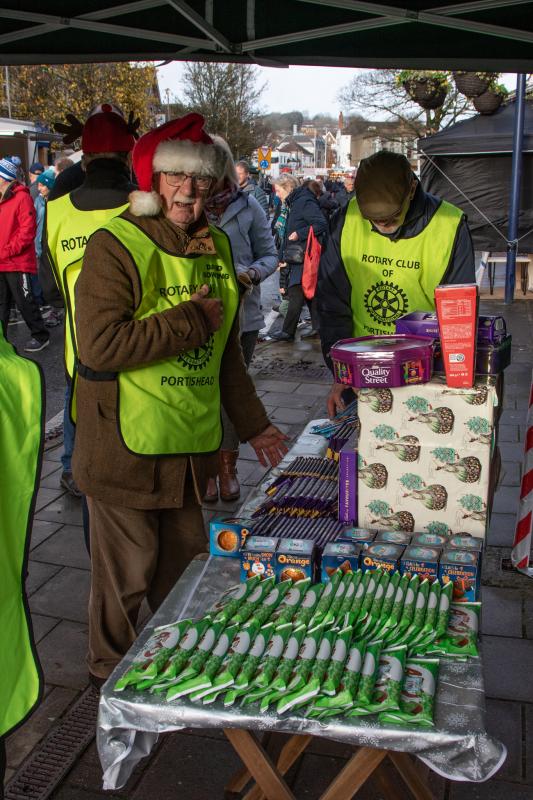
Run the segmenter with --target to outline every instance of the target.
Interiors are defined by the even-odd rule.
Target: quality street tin
[[[386,387],[391,388],[428,382],[431,378],[433,369],[433,342],[427,338],[402,335],[384,335],[339,340],[331,349],[335,382],[357,388],[370,387]]]

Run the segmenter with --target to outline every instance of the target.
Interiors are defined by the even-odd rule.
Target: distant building
[[[416,141],[419,134],[409,125],[401,121],[380,121],[372,122],[359,118],[354,120],[344,129],[338,129],[336,139],[336,166],[340,169],[356,168],[361,160],[381,150],[387,150],[403,154],[416,166]]]

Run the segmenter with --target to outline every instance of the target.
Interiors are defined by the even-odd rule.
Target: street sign
[[[271,164],[271,160],[272,154],[271,148],[269,148],[265,154],[262,149],[263,148],[258,148],[258,159],[259,167],[264,170],[269,169]]]

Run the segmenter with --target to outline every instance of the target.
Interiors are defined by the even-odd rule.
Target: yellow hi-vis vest
[[[65,321],[64,354],[66,372],[70,378],[74,378],[76,355],[74,317],[74,287],[80,272],[83,256],[87,242],[91,234],[111,219],[121,213],[127,208],[127,204],[114,208],[83,211],[76,208],[70,199],[70,195],[65,195],[47,203],[46,218],[47,246],[57,285],[64,297],[66,317]]]
[[[222,327],[208,338],[204,345],[188,351],[178,352],[176,356],[118,372],[118,401],[117,421],[121,438],[127,449],[136,454],[149,456],[211,453],[221,447],[222,433],[219,376],[222,358],[228,337],[238,310],[239,292],[228,235],[215,227],[210,231],[217,253],[177,257],[163,250],[135,224],[121,217],[117,217],[103,226],[122,244],[135,263],[142,287],[141,301],[133,316],[133,320],[141,320],[187,301],[204,283],[211,287],[210,297],[221,298],[224,310]]]
[[[361,215],[355,197],[349,203],[341,236],[340,250],[342,259],[351,287],[352,333],[354,337],[394,333],[396,319],[404,314],[414,311],[434,310],[434,291],[449,265],[463,211],[443,200],[429,223],[416,237],[393,240],[372,230],[371,222]]]
[[[34,505],[39,484],[42,450],[44,439],[44,390],[40,369],[36,363],[21,357],[5,339],[0,325],[0,587],[0,738],[26,719],[40,699],[42,691],[42,674],[31,630],[29,610],[24,586]]]

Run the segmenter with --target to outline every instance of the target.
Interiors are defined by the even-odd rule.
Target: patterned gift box
[[[452,534],[464,532],[484,538],[487,524],[490,463],[493,445],[495,408],[498,402],[494,379],[479,379],[472,389],[448,389],[442,376],[435,376],[429,383],[392,389],[360,389],[358,406],[360,422],[358,482],[358,524],[364,528]]]

